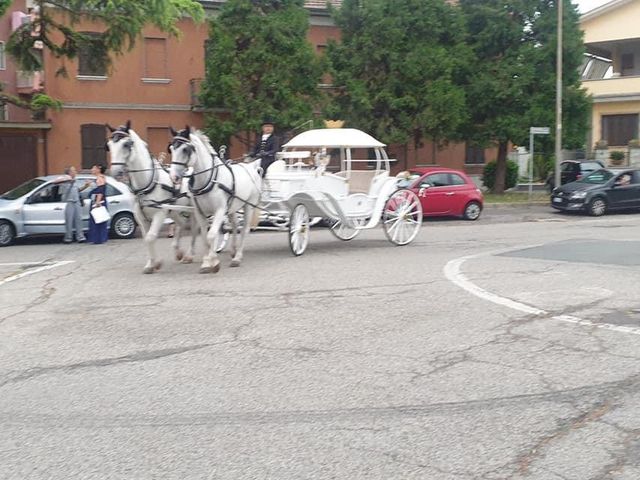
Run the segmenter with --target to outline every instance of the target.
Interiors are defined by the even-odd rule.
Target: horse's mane
[[[211,154],[216,155],[217,155],[217,153],[212,144],[208,136],[202,131],[198,129],[195,130],[190,133],[200,140]]]
[[[143,158],[147,157],[153,159],[151,160],[157,161],[151,154],[148,148],[147,144],[134,130],[130,129],[128,133],[129,133],[130,137],[133,141],[133,147],[132,147],[136,154],[137,158]]]

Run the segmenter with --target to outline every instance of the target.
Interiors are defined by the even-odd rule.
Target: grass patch
[[[529,197],[528,192],[508,192],[501,195],[490,193],[484,193],[484,203],[529,203]],[[533,191],[531,197],[531,201],[539,203],[542,202],[549,202],[550,196],[548,192]]]

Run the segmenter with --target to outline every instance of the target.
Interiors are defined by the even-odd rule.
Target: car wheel
[[[113,219],[111,223],[111,231],[114,238],[123,239],[129,239],[134,237],[137,225],[132,214],[130,213],[118,213]]]
[[[607,209],[607,204],[604,198],[600,197],[596,197],[592,199],[588,206],[588,211],[590,215],[595,216],[601,216],[605,214]]]
[[[463,215],[464,219],[474,221],[478,219],[481,215],[482,207],[480,203],[475,201],[470,201],[466,206]]]
[[[0,220],[0,247],[9,246],[13,241],[16,235],[14,226],[8,221],[4,220]]]

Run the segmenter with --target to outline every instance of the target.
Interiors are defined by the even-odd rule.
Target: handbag
[[[91,214],[96,224],[100,224],[106,222],[111,218],[107,208],[103,206],[99,206],[91,210]]]

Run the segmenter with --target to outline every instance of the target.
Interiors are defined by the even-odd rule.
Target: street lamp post
[[[560,167],[562,151],[562,91],[563,45],[563,0],[556,0],[557,6],[557,54],[556,77],[556,127],[555,150],[555,181],[554,185],[559,186],[561,185]]]

